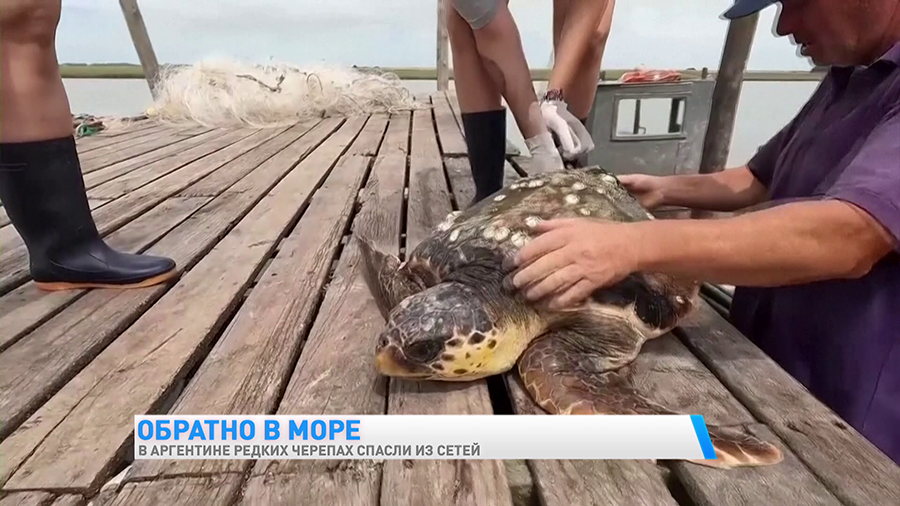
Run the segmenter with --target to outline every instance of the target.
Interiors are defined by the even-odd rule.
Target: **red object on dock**
[[[671,82],[680,81],[681,75],[679,72],[671,70],[648,70],[639,68],[633,71],[627,72],[620,77],[619,81],[625,83],[642,83]]]

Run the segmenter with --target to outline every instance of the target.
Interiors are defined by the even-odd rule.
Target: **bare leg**
[[[532,167],[537,171],[561,170],[563,166],[561,157],[554,145],[552,137],[544,121],[524,55],[518,30],[505,0],[453,0],[453,10],[449,30],[454,52],[455,78],[463,112],[496,111],[496,92],[505,98],[525,140],[525,144],[532,157]],[[495,180],[502,181],[502,161],[496,174],[494,162],[483,164],[490,168],[490,182],[479,185],[478,172],[473,164],[473,173],[476,177],[476,201],[486,196],[485,189],[497,191]],[[486,118],[491,115],[485,113],[484,118],[491,123],[489,129],[492,134],[478,136],[481,144],[493,146],[481,149],[492,161],[496,157],[494,144],[505,145],[505,139],[495,140],[493,133],[500,120]],[[470,161],[473,159],[473,146],[469,144]],[[466,51],[467,55],[456,55],[461,51]],[[473,122],[481,123],[480,119]]]
[[[0,74],[0,109],[2,116],[0,123],[0,142],[17,142],[52,139],[73,134],[73,124],[67,97],[60,74],[55,48],[56,30],[60,16],[61,0],[3,0],[2,12],[0,12],[0,52],[2,56],[2,70]]]
[[[487,197],[502,188],[505,156],[506,122],[506,110],[502,105],[500,88],[496,84],[503,79],[498,75],[492,75],[478,51],[474,33],[468,22],[454,9],[449,9],[447,18],[448,32],[452,50],[454,79],[467,146],[468,157],[475,187],[475,195],[470,205]]]
[[[493,90],[498,90],[506,100],[521,132],[525,138],[534,137],[546,131],[544,126],[526,59],[523,51],[519,32],[506,1],[499,1],[496,13],[492,19],[483,26],[473,29],[466,24],[482,64],[468,68],[475,69],[480,67],[490,77],[494,84]],[[472,81],[476,85],[481,84],[483,77]],[[453,14],[465,23],[455,10]],[[454,54],[454,67],[456,68],[456,58]],[[456,35],[461,35],[462,30],[458,30]],[[454,53],[458,47],[454,43]]]
[[[610,31],[615,0],[584,1],[580,0],[554,0],[554,18],[553,23],[555,56],[553,69],[548,89],[561,89],[570,112],[581,120],[586,119],[593,104],[603,56]]]
[[[61,0],[3,0],[0,16],[0,51],[2,55],[0,74],[0,198],[14,227],[20,234],[29,254],[31,275],[37,286],[49,290],[97,287],[139,287],[160,283],[177,276],[176,265],[171,259],[144,255],[123,254],[112,249],[101,240],[89,208],[74,138],[70,108],[59,70],[55,48],[56,32],[61,12]]]
[[[452,49],[454,81],[457,95],[462,113],[470,113],[497,110],[502,107],[500,87],[495,82],[502,80],[501,75],[493,76],[486,67],[478,50],[473,30],[465,20],[453,9],[449,9],[447,15],[448,34]]]

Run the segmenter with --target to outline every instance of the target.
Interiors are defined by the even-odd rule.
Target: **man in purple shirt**
[[[791,34],[803,53],[817,64],[831,67],[822,83],[796,117],[759,150],[747,165],[708,175],[654,177],[640,174],[621,177],[647,208],[670,205],[721,211],[736,211],[756,206],[763,208],[719,220],[659,220],[628,225],[580,219],[546,221],[539,226],[540,234],[518,252],[513,283],[532,299],[565,306],[583,299],[596,288],[612,284],[634,271],[660,271],[738,286],[731,311],[731,322],[812,392],[889,456],[900,464],[900,0],[783,0],[777,28],[780,35]],[[752,14],[776,2],[772,0],[738,0],[725,16],[735,18]]]

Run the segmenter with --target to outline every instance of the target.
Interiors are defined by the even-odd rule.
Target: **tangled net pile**
[[[158,87],[158,97],[147,113],[152,119],[173,124],[195,123],[210,127],[237,126],[263,127],[287,125],[300,121],[331,116],[352,116],[361,114],[390,113],[425,108],[430,106],[415,100],[396,75],[387,73],[363,72],[356,69],[325,65],[303,68],[283,63],[269,63],[265,65],[247,64],[228,60],[208,59],[191,66],[171,67],[162,70]]]

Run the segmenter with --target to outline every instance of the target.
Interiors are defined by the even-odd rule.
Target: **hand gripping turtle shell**
[[[629,379],[627,366],[638,354],[645,342],[665,334],[693,309],[700,288],[697,282],[651,273],[635,273],[616,284],[596,291],[581,306],[553,311],[538,303],[532,303],[504,287],[504,260],[531,238],[531,227],[541,219],[582,216],[621,221],[653,219],[611,174],[595,167],[522,178],[468,209],[450,214],[431,236],[416,246],[405,262],[375,249],[365,238],[359,239],[364,277],[387,324],[376,340],[376,367],[382,375],[411,379],[450,381],[469,381],[517,369],[524,386],[537,404],[551,414],[677,414],[641,395]],[[718,468],[770,465],[782,461],[778,448],[738,429],[709,426],[709,433],[718,458],[691,462]]]

